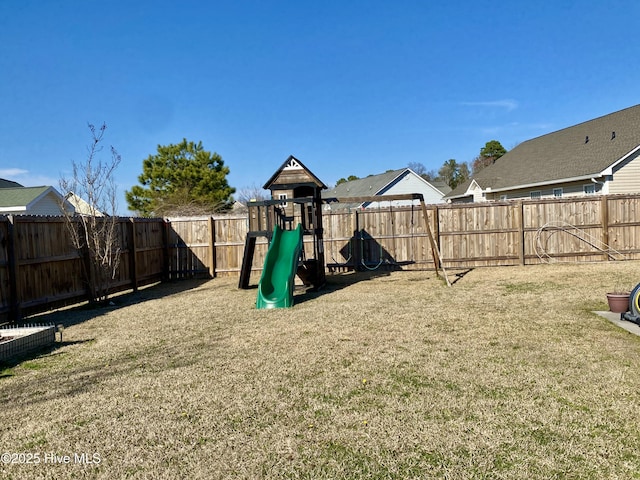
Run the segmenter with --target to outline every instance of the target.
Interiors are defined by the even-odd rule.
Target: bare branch
[[[121,157],[114,147],[110,148],[111,160],[104,162],[96,157],[102,150],[102,143],[106,127],[105,123],[97,130],[93,124],[87,124],[91,134],[91,142],[87,148],[87,157],[83,163],[72,162],[72,178],[60,178],[60,185],[64,198],[74,205],[76,209],[75,213],[64,209],[65,219],[73,246],[82,252],[84,257],[88,259],[85,265],[86,280],[92,301],[104,302],[108,299],[109,291],[119,267],[121,250],[117,212],[117,192],[114,176],[116,170],[121,161]]]

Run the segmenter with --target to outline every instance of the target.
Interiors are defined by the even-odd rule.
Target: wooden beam
[[[526,263],[525,256],[526,247],[525,240],[524,215],[524,208],[522,200],[520,200],[515,204],[516,212],[516,219],[518,234],[518,248],[519,262],[523,267]]]
[[[129,258],[129,271],[131,286],[134,292],[138,290],[138,284],[137,267],[136,263],[137,257],[136,226],[135,227],[136,221],[135,217],[130,217],[129,220],[130,243]],[[166,246],[167,242],[164,242]],[[164,264],[163,267],[164,270]]]
[[[432,251],[432,255],[435,267],[436,273],[439,277],[438,268],[438,264],[442,269],[443,274],[446,282],[449,287],[453,286],[452,285],[447,275],[444,265],[442,264],[442,260],[440,252],[437,244],[434,238],[430,225],[427,208],[421,194],[420,195],[420,204],[424,218],[431,246]]]
[[[348,197],[323,198],[323,203],[357,203],[389,201],[404,200],[419,200],[424,203],[423,195],[418,193],[412,194],[381,195],[368,196]]]
[[[16,323],[22,319],[20,302],[17,284],[18,273],[18,253],[16,249],[15,215],[7,215],[7,244],[9,291],[9,320]]]
[[[249,232],[246,236],[243,257],[238,286],[239,289],[248,289],[249,285],[250,277],[255,249],[256,241],[257,236],[252,233],[254,232]]]
[[[216,274],[216,256],[215,233],[215,221],[213,216],[209,216],[208,221],[208,234],[209,247],[208,249],[209,257],[208,261],[209,265],[209,274],[211,278],[215,278]]]
[[[602,243],[607,246],[609,245],[609,220],[608,201],[608,197],[604,194],[601,199],[601,217],[602,239]],[[610,255],[607,250],[604,254],[605,261],[611,259]]]

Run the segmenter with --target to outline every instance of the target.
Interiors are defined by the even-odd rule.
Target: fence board
[[[54,304],[58,302],[83,298],[86,294],[86,288],[83,279],[83,270],[82,257],[72,246],[63,217],[45,217],[13,216],[13,225],[15,252],[15,270],[20,274],[15,276],[16,295],[19,300],[19,308],[25,313],[38,306]]]
[[[606,196],[476,204],[427,206],[430,226],[440,250],[443,265],[447,268],[469,268],[480,266],[535,264],[550,260],[579,262],[608,260],[610,256],[597,244],[604,242],[630,259],[640,259],[640,195],[612,195]],[[119,219],[117,234],[122,253],[112,291],[130,289],[165,278],[180,279],[198,276],[239,275],[249,220],[246,215],[159,219]],[[84,257],[71,246],[63,219],[58,217],[0,216],[0,320],[50,308],[58,304],[81,301],[87,299],[83,270]],[[370,267],[413,269],[435,268],[428,235],[422,211],[418,207],[382,208],[325,211],[323,215],[325,260],[328,266],[358,268]],[[251,282],[257,283],[268,247],[267,238],[257,238]],[[553,224],[574,225],[589,241],[579,238],[567,229],[554,231],[548,227]],[[305,255],[311,259],[314,246],[309,236],[304,238]],[[539,257],[541,244],[548,257]]]
[[[502,203],[458,205],[450,205],[438,208],[439,220],[438,230],[441,253],[445,266],[462,268],[494,265],[499,266],[516,265],[520,263],[520,236],[521,222],[519,210],[520,203]]]
[[[11,273],[15,266],[10,264],[9,252],[11,239],[9,230],[11,226],[8,217],[4,216],[0,216],[0,315],[6,314],[10,311],[15,293],[13,291],[15,286],[12,287],[12,280]]]
[[[171,279],[175,279],[201,277],[210,275],[210,268],[212,268],[210,250],[210,226],[209,217],[197,217],[195,218],[179,218],[167,219],[170,225],[169,234],[169,275]]]

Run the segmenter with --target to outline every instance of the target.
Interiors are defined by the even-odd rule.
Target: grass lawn
[[[640,339],[590,312],[607,309],[605,292],[622,283],[631,287],[640,281],[640,262],[614,262],[598,264],[487,268],[471,270],[449,289],[432,271],[331,275],[325,292],[297,297],[293,309],[255,310],[256,290],[238,290],[235,277],[165,284],[115,298],[116,306],[100,310],[75,309],[47,314],[38,320],[67,324],[62,345],[52,351],[0,371],[0,451],[28,454],[35,465],[0,465],[0,478],[289,479],[640,479]]]

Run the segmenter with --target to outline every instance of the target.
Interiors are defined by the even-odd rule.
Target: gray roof
[[[0,178],[0,188],[13,188],[22,187],[22,185],[18,183],[13,181]]]
[[[429,183],[445,195],[452,191],[451,187],[444,181],[442,180],[434,180],[430,181],[428,180]]]
[[[523,142],[507,153],[491,165],[478,172],[473,178],[483,189],[490,187],[494,190],[503,190],[538,184],[552,183],[590,177],[598,177],[607,169],[625,157],[640,146],[640,104],[632,107],[591,120]],[[470,180],[460,185],[445,197],[450,198],[463,196],[471,182]]]
[[[342,183],[332,188],[322,192],[322,198],[347,197],[356,197],[377,195],[390,183],[407,169],[402,169],[389,171],[382,174],[375,175],[371,175],[367,177]]]
[[[439,183],[435,181],[431,182],[418,175],[409,168],[390,170],[381,174],[368,176],[363,178],[341,183],[330,189],[322,192],[322,199],[338,198],[363,197],[377,195],[384,195],[397,181],[406,176],[412,174],[420,178],[426,183],[433,187],[442,194],[449,192],[451,189],[443,182]],[[362,203],[342,203],[331,208],[336,209],[355,208],[365,204]]]

